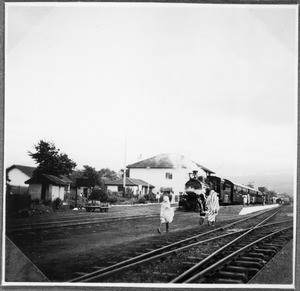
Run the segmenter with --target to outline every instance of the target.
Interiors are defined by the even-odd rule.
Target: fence
[[[11,194],[17,194],[19,195],[28,194],[28,185],[27,187],[25,186],[12,186],[11,184],[10,188]]]

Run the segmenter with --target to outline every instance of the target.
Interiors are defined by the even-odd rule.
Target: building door
[[[88,196],[88,188],[84,187],[83,190],[83,194],[86,199]]]
[[[41,196],[41,200],[45,200],[46,196],[46,189],[47,185],[43,183],[42,185]]]

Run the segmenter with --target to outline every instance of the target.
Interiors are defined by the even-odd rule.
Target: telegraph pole
[[[124,167],[123,180],[124,196],[125,198],[126,190],[126,160],[127,144],[127,130],[125,133],[125,152],[124,157],[125,155],[124,163]]]

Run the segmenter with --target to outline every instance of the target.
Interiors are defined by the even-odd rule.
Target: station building
[[[198,171],[198,175],[206,177],[214,173],[213,171],[203,166],[198,163],[188,159],[182,155],[176,154],[170,154],[164,153],[126,166],[129,170],[129,177],[146,181],[152,185],[153,185],[152,192],[156,194],[158,193],[161,195],[165,194],[172,195],[172,202],[177,202],[178,196],[184,192],[185,184],[189,179],[189,172]]]

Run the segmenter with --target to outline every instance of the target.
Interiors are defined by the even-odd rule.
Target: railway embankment
[[[247,284],[258,284],[262,285],[267,284],[271,284],[275,285],[280,284],[281,287],[283,283],[284,284],[293,284],[293,241],[291,241],[255,276]]]
[[[5,241],[7,254],[5,260],[5,281],[8,282],[50,282],[46,276],[26,257],[23,253],[7,236]]]

